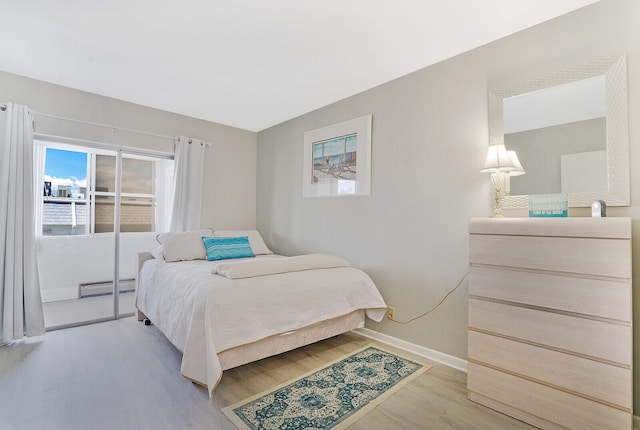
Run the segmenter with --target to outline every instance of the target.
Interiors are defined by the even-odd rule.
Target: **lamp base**
[[[501,206],[501,189],[498,182],[499,178],[495,178],[495,197],[494,195],[495,202],[494,215],[493,213],[492,217],[503,217]]]

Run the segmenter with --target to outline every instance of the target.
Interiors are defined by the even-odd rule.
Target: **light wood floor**
[[[17,429],[110,429],[209,429],[222,430],[235,428],[221,412],[221,408],[303,374],[371,342],[357,334],[346,334],[284,354],[227,371],[214,395],[213,404],[209,403],[206,390],[187,381],[180,374],[181,355],[154,326],[145,326],[131,317],[119,320],[50,332],[43,338],[0,348],[0,430]],[[351,430],[405,429],[534,429],[528,425],[466,400],[466,374],[435,363],[432,369],[403,388],[353,425]]]

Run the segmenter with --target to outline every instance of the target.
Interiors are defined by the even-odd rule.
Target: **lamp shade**
[[[503,143],[495,145],[489,145],[488,152],[485,164],[481,172],[488,173],[513,171],[515,167]]]
[[[507,151],[507,152],[514,166],[514,170],[511,170],[509,173],[511,177],[516,176],[524,175],[526,172],[521,164],[515,151],[511,150]]]

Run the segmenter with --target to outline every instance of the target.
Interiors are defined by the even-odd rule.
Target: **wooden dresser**
[[[471,220],[469,227],[470,241],[469,313],[468,320],[468,395],[469,399],[544,429],[632,429],[632,375],[631,218],[626,218],[485,218]]]

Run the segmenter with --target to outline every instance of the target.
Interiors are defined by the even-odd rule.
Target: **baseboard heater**
[[[79,284],[79,298],[92,297],[102,295],[112,294],[113,290],[113,285],[112,281],[102,281],[104,282],[83,283]],[[122,293],[134,291],[135,287],[135,279],[125,279],[119,281],[119,292]]]

